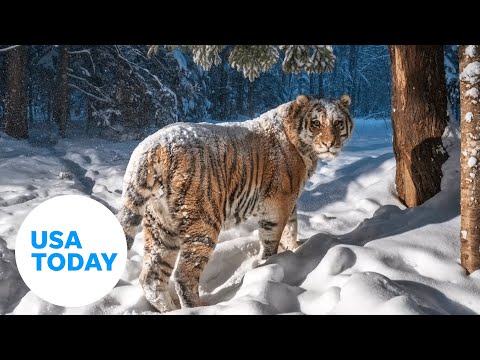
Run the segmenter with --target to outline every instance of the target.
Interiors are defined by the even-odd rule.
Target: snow
[[[471,112],[467,112],[465,116],[465,120],[468,124],[469,123],[473,120],[473,113]]]
[[[448,127],[444,135],[444,145],[450,157],[443,167],[442,191],[418,208],[406,209],[394,196],[395,160],[391,149],[391,121],[357,119],[354,134],[342,153],[332,162],[320,162],[299,201],[299,237],[306,240],[295,253],[285,252],[274,256],[258,267],[258,233],[256,225],[250,222],[222,233],[216,249],[201,279],[201,293],[203,301],[211,306],[173,311],[172,314],[480,314],[480,271],[467,276],[459,261],[460,222],[459,189],[459,129]],[[128,257],[126,269],[119,283],[106,297],[91,305],[77,308],[65,308],[48,304],[27,290],[19,276],[13,259],[16,231],[28,212],[47,198],[62,194],[87,194],[105,204],[115,212],[120,204],[123,176],[132,151],[139,143],[134,141],[118,142],[81,138],[62,140],[52,148],[36,147],[0,134],[0,276],[0,312],[16,314],[158,314],[146,300],[138,281],[143,255],[143,236],[140,232]]]
[[[466,91],[465,95],[466,97],[470,97],[474,99],[478,98],[480,94],[479,90],[475,87],[472,87],[472,88]]]
[[[173,56],[177,62],[178,66],[180,70],[187,71],[188,69],[187,65],[187,61],[181,50],[177,48],[175,48],[172,52]]]
[[[465,67],[460,75],[460,80],[470,83],[471,85],[475,85],[480,79],[480,62],[476,61],[470,63],[466,66]]]
[[[468,160],[468,165],[470,168],[474,167],[477,163],[477,159],[474,157],[470,157]]]
[[[469,57],[473,57],[476,56],[477,50],[477,46],[475,45],[469,45],[465,47],[464,54]]]

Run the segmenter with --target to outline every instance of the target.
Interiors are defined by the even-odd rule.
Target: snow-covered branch
[[[86,91],[74,84],[71,83],[67,84],[71,87],[72,87],[87,95],[96,99],[103,102],[110,103],[110,100],[108,99],[101,98],[93,94]]]
[[[11,45],[11,46],[4,48],[0,49],[0,52],[3,52],[11,50],[20,46],[22,45]]]
[[[88,53],[86,54],[91,55],[90,49],[82,49],[84,50],[69,51],[68,53],[72,55],[75,54],[79,54]]]
[[[110,102],[110,98],[109,100],[108,97],[99,87],[92,84],[86,79],[79,76],[77,76],[73,74],[68,74],[69,77],[77,79],[84,82],[88,85],[95,89],[98,92],[109,102]]]
[[[152,77],[159,85],[162,90],[166,92],[174,99],[175,109],[179,108],[178,107],[178,103],[176,94],[168,87],[164,85],[157,75],[151,73],[151,71],[141,66],[137,63],[131,61],[126,58],[122,53],[118,45],[115,45],[115,48],[118,54],[118,56],[128,64],[131,70],[133,71],[132,66],[136,68],[137,70],[141,70],[143,71]]]
[[[81,49],[83,50],[69,51],[69,54],[73,55],[78,54],[84,54],[88,55],[89,58],[92,65],[92,69],[94,74],[95,72],[95,64],[93,58],[92,59],[91,49]]]

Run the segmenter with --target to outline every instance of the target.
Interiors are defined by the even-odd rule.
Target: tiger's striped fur
[[[292,250],[297,247],[297,229],[296,202],[306,181],[315,169],[318,159],[333,159],[352,133],[353,123],[349,113],[350,98],[345,94],[338,100],[314,99],[301,95],[294,101],[280,106],[256,119],[241,123],[232,123],[219,125],[179,123],[166,127],[142,141],[132,155],[125,174],[121,208],[118,216],[126,234],[129,249],[133,242],[137,226],[143,221],[145,244],[144,264],[140,278],[147,299],[162,313],[180,307],[194,307],[200,305],[198,289],[200,275],[215,247],[221,229],[236,225],[253,215],[258,217],[261,257],[265,259],[276,253],[280,242],[284,249]],[[174,275],[175,291],[169,291],[170,278]]]

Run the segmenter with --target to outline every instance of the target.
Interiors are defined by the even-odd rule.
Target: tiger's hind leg
[[[179,238],[165,228],[153,214],[147,210],[145,216],[143,224],[144,228],[145,248],[143,268],[140,277],[140,281],[146,297],[149,302],[162,313],[174,310],[178,308],[178,306],[170,291],[170,280],[180,249]]]
[[[208,262],[211,255],[215,247],[218,235],[212,236],[195,236],[185,237],[183,244],[182,244],[177,266],[174,274],[175,282],[175,286],[182,308],[188,308],[202,306],[199,295],[199,282],[200,276]]]

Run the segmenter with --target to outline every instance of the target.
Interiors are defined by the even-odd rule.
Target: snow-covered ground
[[[299,230],[301,239],[308,239],[295,253],[287,252],[272,257],[262,267],[256,267],[259,247],[255,224],[250,222],[224,233],[201,279],[201,296],[210,306],[175,311],[171,314],[277,314],[281,313],[308,314],[469,314],[480,313],[480,270],[467,277],[459,262],[459,204],[458,139],[452,132],[445,139],[451,157],[444,166],[442,192],[419,208],[405,209],[394,196],[395,163],[391,146],[391,127],[388,121],[359,119],[350,143],[336,160],[321,164],[304,191],[299,204]],[[116,212],[120,200],[123,175],[130,155],[138,141],[116,143],[95,139],[62,140],[52,148],[36,147],[0,134],[0,313],[29,314],[155,314],[155,310],[149,305],[138,282],[143,252],[143,236],[138,234],[121,280],[109,295],[92,305],[79,308],[65,308],[47,304],[28,291],[18,274],[14,262],[15,234],[28,212],[47,198],[62,194],[87,194],[100,201]]]

